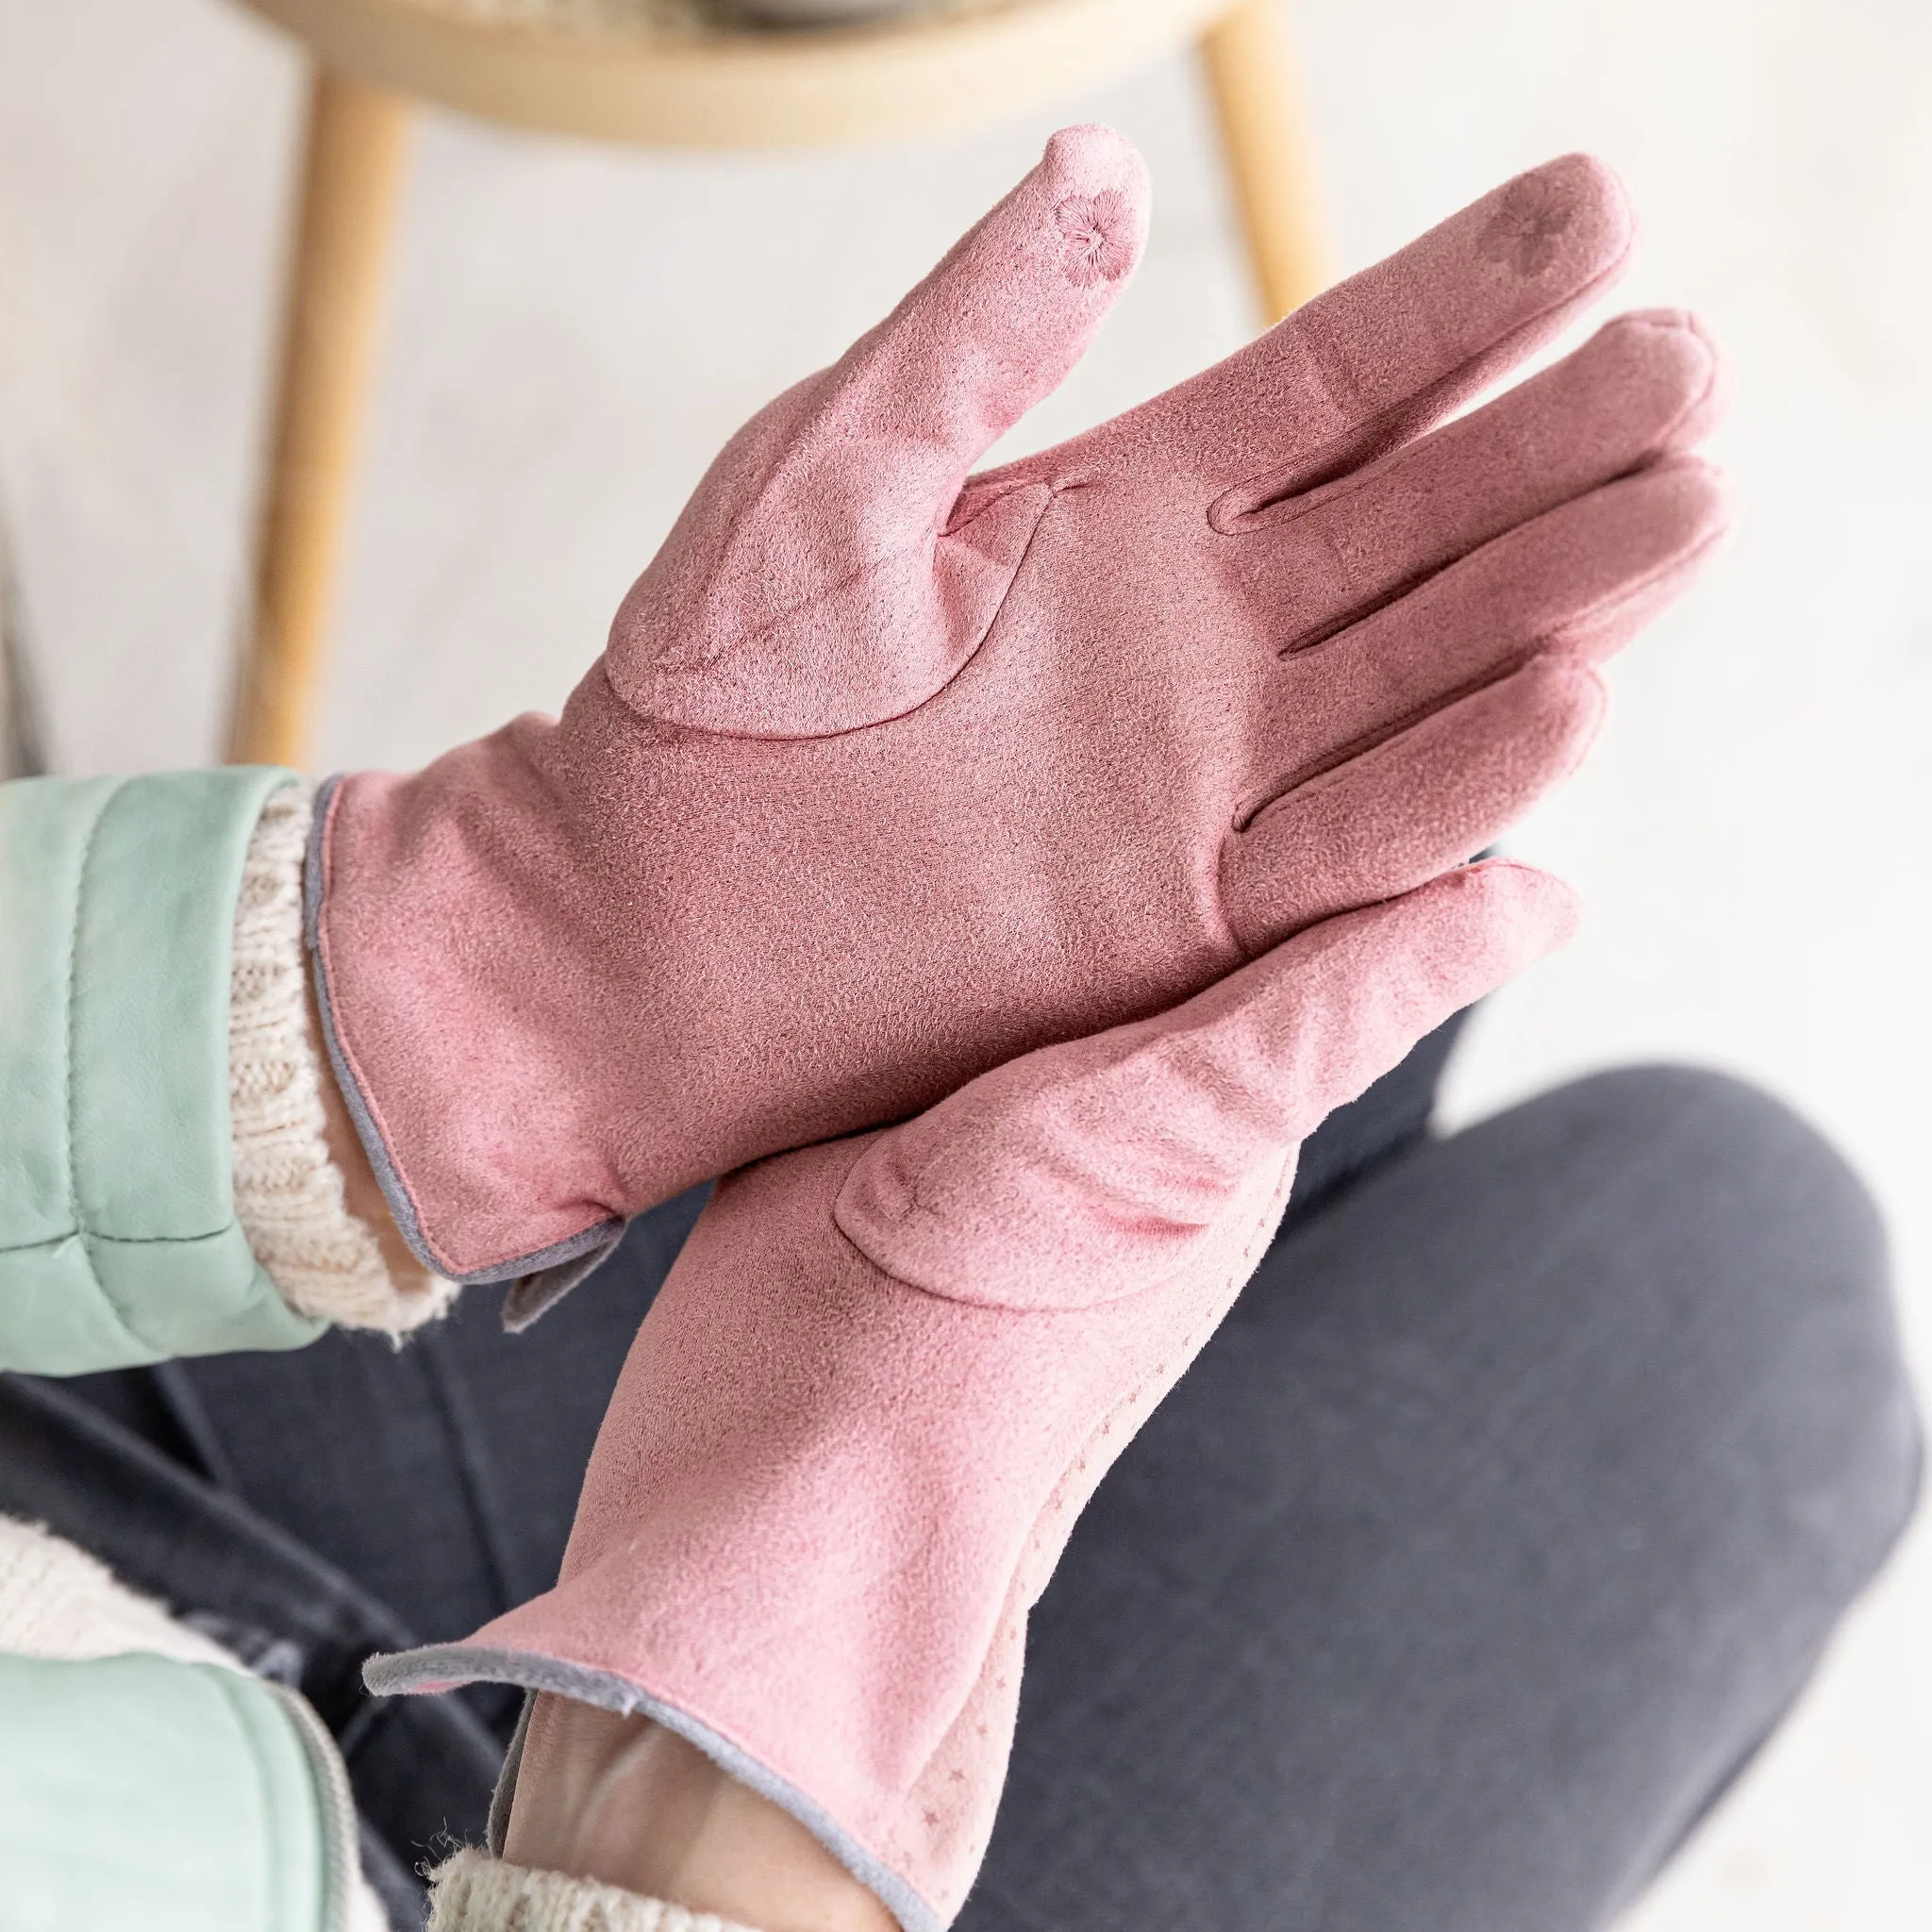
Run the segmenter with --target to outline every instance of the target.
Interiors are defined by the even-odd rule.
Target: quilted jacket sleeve
[[[256,1260],[235,1215],[228,1096],[228,1010],[233,923],[247,844],[267,796],[293,774],[264,767],[111,779],[27,779],[0,786],[0,1367],[60,1375],[227,1350],[294,1348],[315,1338],[325,1324],[292,1312]]]

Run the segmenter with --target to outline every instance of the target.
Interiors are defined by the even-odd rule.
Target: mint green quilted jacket
[[[233,1209],[227,1086],[227,1022],[232,927],[248,840],[265,799],[289,774],[264,768],[117,779],[29,779],[0,786],[0,1367],[63,1374],[227,1350],[295,1347],[314,1338],[322,1325],[290,1312],[250,1253]]]
[[[265,798],[291,774],[252,768],[114,780],[28,780],[0,785],[0,1368],[59,1375],[225,1350],[293,1348],[323,1325],[290,1312],[250,1253],[233,1210],[226,1090],[230,938],[247,842]],[[27,1932],[343,1932],[355,1863],[354,1820],[339,1758],[301,1699],[237,1673],[137,1654],[84,1663],[0,1656],[0,1926]]]

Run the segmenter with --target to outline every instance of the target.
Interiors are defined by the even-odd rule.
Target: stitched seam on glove
[[[1222,535],[1237,534],[1279,503],[1317,490],[1360,463],[1374,460],[1385,439],[1399,435],[1408,420],[1430,414],[1438,399],[1467,380],[1470,370],[1481,363],[1507,364],[1515,342],[1546,330],[1552,310],[1543,310],[1530,317],[1427,386],[1402,398],[1297,460],[1225,488],[1210,504],[1208,515],[1210,526]],[[1585,308],[1623,275],[1634,251],[1634,239],[1591,280],[1576,286],[1553,308],[1567,310]]]
[[[317,1004],[325,1046],[338,1087],[392,1217],[407,1244],[430,1272],[461,1287],[516,1280],[578,1260],[593,1250],[613,1246],[623,1223],[608,1216],[533,1254],[505,1257],[467,1271],[458,1270],[427,1236],[412,1188],[390,1150],[390,1135],[349,1043],[342,1036],[330,989],[332,978],[327,930],[321,918],[330,858],[330,835],[341,794],[340,775],[326,780],[316,794],[304,870],[303,918],[306,943],[314,957]]]
[[[733,655],[759,644],[805,612],[921,550],[929,550],[941,541],[958,537],[1007,497],[1028,486],[1024,480],[1016,480],[1008,487],[993,491],[962,521],[925,527],[899,544],[887,549],[818,586],[808,593],[772,612],[763,622],[715,645],[701,645],[689,658],[675,662],[673,669],[697,671],[710,669]],[[954,509],[972,485],[970,477],[953,501]],[[706,733],[702,735],[738,736],[744,734]],[[1049,483],[1049,492],[1058,493]]]
[[[619,706],[640,723],[658,729],[707,740],[783,744],[818,742],[873,729],[916,713],[948,689],[970,666],[991,635],[1025,565],[1045,517],[1065,490],[1085,485],[1058,485],[1038,477],[1021,477],[992,492],[962,522],[924,532],[902,545],[841,575],[725,644],[706,650],[685,661],[650,665],[651,675],[701,675],[738,656],[752,656],[757,646],[803,614],[921,549],[935,550],[938,543],[959,538],[1007,499],[1030,488],[1043,488],[1047,492],[998,600],[976,638],[944,679],[903,709],[886,712],[834,729],[808,732],[754,732],[700,726],[657,711],[621,689],[603,659],[596,667]],[[961,494],[973,486],[970,478]]]

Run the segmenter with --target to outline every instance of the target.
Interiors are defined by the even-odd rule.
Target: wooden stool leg
[[[258,542],[253,616],[230,722],[228,751],[231,761],[302,764],[315,719],[331,600],[376,340],[386,266],[410,120],[407,99],[317,68],[313,80],[283,329],[277,404]]]
[[[44,740],[22,631],[19,605],[6,544],[4,528],[0,528],[0,781],[40,774],[46,770]]]
[[[1230,172],[1265,326],[1273,325],[1327,285],[1330,272],[1312,177],[1306,126],[1281,0],[1242,0],[1206,31],[1199,45]]]

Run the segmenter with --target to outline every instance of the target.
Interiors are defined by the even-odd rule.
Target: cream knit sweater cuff
[[[426,1932],[749,1932],[739,1924],[602,1884],[512,1865],[472,1847],[459,1852],[432,1874],[432,1909]]]
[[[82,1660],[142,1651],[188,1663],[213,1663],[242,1672],[244,1665],[215,1641],[175,1619],[164,1607],[125,1587],[96,1557],[40,1526],[0,1515],[0,1653],[55,1660]]]
[[[293,783],[272,793],[249,842],[235,921],[230,995],[229,1057],[235,1208],[249,1246],[288,1304],[300,1314],[400,1335],[444,1312],[457,1291],[454,1285],[425,1274],[403,1285],[391,1278],[372,1228],[347,1209],[341,1174],[327,1150],[321,1084],[326,1077],[308,1021],[302,905],[303,868],[315,795],[310,784]]]

